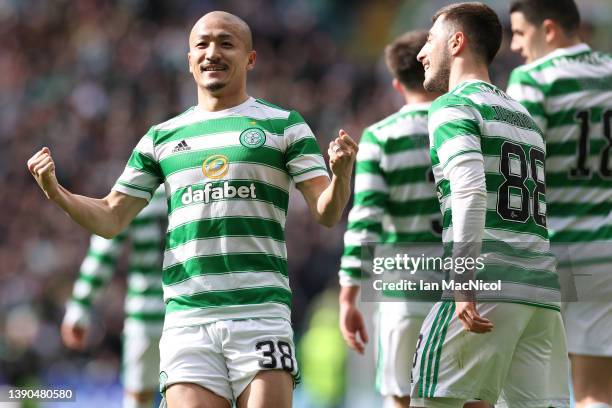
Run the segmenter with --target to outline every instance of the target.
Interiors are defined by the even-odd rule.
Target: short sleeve
[[[143,198],[149,201],[153,193],[163,181],[163,177],[159,163],[155,158],[154,149],[154,130],[150,129],[141,139],[133,151],[123,172],[112,189],[131,196]]]
[[[322,176],[329,177],[326,165],[317,142],[311,130],[299,113],[291,111],[283,134],[286,140],[285,161],[287,170],[295,183],[301,182],[315,177]]]

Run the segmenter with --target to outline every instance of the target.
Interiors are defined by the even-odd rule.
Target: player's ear
[[[542,22],[542,26],[546,43],[550,43],[557,39],[559,35],[559,30],[561,30],[560,26],[557,23],[550,19],[546,19]]]
[[[466,38],[463,32],[458,31],[453,34],[449,40],[449,46],[451,55],[455,56],[459,54],[464,48],[466,44]]]
[[[256,51],[252,50],[253,51],[249,51],[247,66],[246,65],[247,70],[251,70],[254,68],[256,59],[257,56]]]
[[[392,83],[393,88],[397,91],[397,92],[402,93],[403,89],[404,89],[403,86],[397,78],[393,78]]]

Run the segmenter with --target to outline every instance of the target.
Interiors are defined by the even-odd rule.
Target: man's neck
[[[240,91],[242,92],[230,93],[226,93],[219,95],[213,95],[206,90],[198,89],[198,107],[204,111],[210,112],[214,112],[232,108],[245,102],[249,97],[245,90]]]
[[[483,63],[479,63],[474,61],[470,62],[463,59],[454,61],[450,74],[449,83],[449,90],[453,89],[458,85],[467,80],[477,80],[489,83],[491,83],[488,71],[488,67]]]
[[[567,48],[583,43],[579,36],[572,36],[570,37],[563,37],[553,43],[547,44],[547,55],[559,49]]]

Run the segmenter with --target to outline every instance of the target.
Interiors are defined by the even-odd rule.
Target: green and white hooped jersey
[[[349,214],[348,225],[344,238],[344,252],[341,260],[340,281],[343,286],[359,285],[362,275],[362,244],[398,244],[415,242],[430,243],[441,243],[441,219],[434,186],[429,155],[429,139],[427,127],[427,112],[431,103],[424,103],[405,106],[399,111],[365,129],[359,144],[359,151],[357,156],[353,206]],[[399,293],[383,292],[388,296],[399,296]],[[411,291],[410,295],[418,296],[417,291]]]
[[[487,198],[487,205],[482,247],[485,268],[477,271],[476,278],[495,282],[502,280],[502,290],[478,298],[485,299],[511,301],[556,308],[560,299],[559,282],[556,272],[554,257],[550,256],[546,218],[546,187],[544,178],[545,146],[541,131],[524,107],[493,85],[480,81],[466,81],[434,101],[429,112],[429,125],[432,164],[443,216],[443,243],[453,244],[451,191],[448,175],[451,168],[469,160],[481,160],[484,164]]]
[[[598,241],[612,241],[612,158],[610,153],[612,141],[612,56],[591,50],[585,43],[568,48],[559,49],[534,62],[515,69],[510,76],[508,93],[524,105],[538,122],[543,130],[547,145],[546,174],[548,209],[548,224],[551,242],[580,244]],[[604,262],[610,262],[612,255],[599,253],[590,256],[608,258]]]
[[[282,109],[257,99],[249,98],[243,104],[221,111],[208,113],[194,106],[177,117],[150,129],[137,145],[124,171],[113,189],[134,196],[149,199],[152,191],[161,183],[165,183],[169,220],[163,266],[163,284],[166,307],[165,328],[209,323],[217,320],[272,317],[290,319],[291,292],[289,287],[284,229],[291,184],[319,176],[328,177],[326,166],[312,131],[297,112]]]
[[[80,268],[78,277],[75,283],[72,295],[67,304],[66,321],[82,326],[89,326],[93,302],[114,274],[118,258],[126,243],[129,242],[130,246],[127,275],[127,292],[124,305],[126,321],[131,327],[150,326],[151,334],[159,336],[164,319],[164,307],[161,280],[164,233],[166,227],[167,211],[163,189],[159,188],[155,193],[149,204],[137,215],[129,226],[113,239],[106,239],[95,235],[91,235],[90,246]]]

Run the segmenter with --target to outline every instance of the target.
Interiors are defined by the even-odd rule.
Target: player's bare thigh
[[[576,407],[581,408],[596,402],[602,402],[608,404],[612,404],[612,357],[606,357],[590,356],[570,354],[572,370],[572,377]]]
[[[190,383],[176,383],[169,386],[168,387],[165,392],[165,397],[168,408],[231,408],[230,401],[196,384]]]
[[[267,370],[265,371],[260,371],[238,398],[237,403],[237,408],[291,408],[292,404],[293,388],[293,378],[289,372],[281,370]]]

